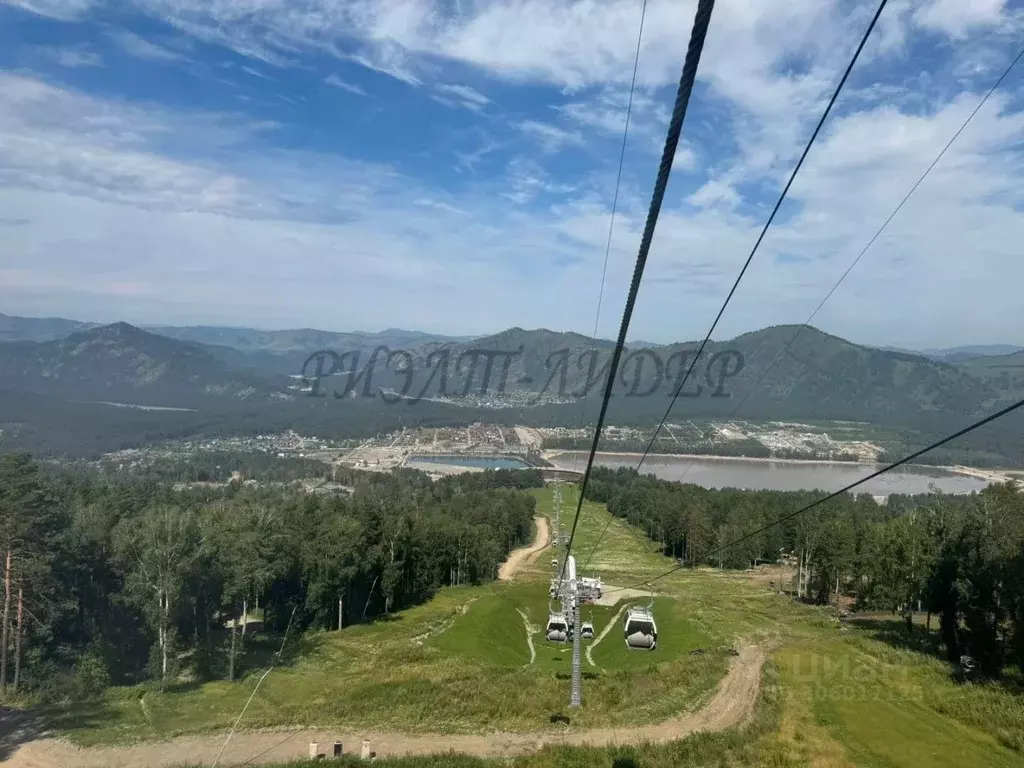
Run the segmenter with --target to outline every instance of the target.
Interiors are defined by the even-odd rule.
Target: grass
[[[1024,766],[1024,699],[1019,682],[957,685],[920,626],[908,642],[897,621],[876,618],[857,626],[841,625],[827,610],[804,606],[748,582],[742,574],[700,569],[681,571],[657,583],[655,613],[659,626],[659,649],[652,653],[626,651],[618,625],[593,652],[595,667],[584,664],[584,706],[572,715],[572,727],[621,726],[658,721],[701,705],[727,668],[727,648],[744,637],[772,648],[754,723],[746,728],[718,734],[700,734],[673,744],[611,749],[548,747],[530,756],[500,763],[525,768],[720,766]],[[240,727],[290,725],[452,733],[494,730],[530,731],[551,728],[551,715],[567,712],[569,661],[568,647],[544,643],[539,631],[547,616],[551,557],[545,551],[511,583],[441,590],[430,602],[380,622],[302,638],[289,665],[269,675]],[[79,745],[159,738],[229,727],[259,677],[255,671],[239,683],[212,682],[179,692],[157,693],[138,688],[112,689],[104,699],[49,713],[56,726]],[[594,559],[594,570],[612,585],[630,584],[661,572],[671,565],[643,535],[614,519]],[[609,515],[601,505],[585,503],[574,548],[585,561]],[[398,768],[497,767],[497,762],[446,756],[386,761]],[[618,608],[584,609],[599,633]],[[531,665],[521,610],[535,628],[536,661]],[[568,530],[575,507],[568,491],[562,513]],[[551,491],[537,491],[542,514],[551,511]]]

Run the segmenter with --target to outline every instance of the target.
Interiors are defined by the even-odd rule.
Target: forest
[[[945,656],[954,664],[963,656],[971,656],[982,673],[996,677],[1008,666],[1024,667],[1024,492],[1014,483],[992,485],[975,495],[890,496],[886,505],[878,504],[871,496],[846,494],[760,533],[754,532],[825,495],[821,492],[714,490],[657,479],[626,468],[615,470],[596,468],[586,490],[588,499],[606,503],[611,513],[637,526],[683,564],[741,569],[790,557],[796,566],[795,597],[814,603],[851,602],[859,610],[885,610],[903,616],[907,634],[915,633],[914,614],[924,612],[927,629],[937,620]]]
[[[252,636],[251,623],[279,637],[370,620],[421,602],[442,586],[491,581],[508,551],[532,539],[535,499],[518,489],[542,484],[539,471],[489,471],[432,481],[423,473],[403,469],[390,474],[348,472],[351,494],[322,496],[279,487],[250,488],[234,482],[222,487],[177,492],[150,477],[135,478],[42,468],[25,453],[0,455],[0,549],[5,579],[0,635],[0,683],[4,691],[50,700],[98,695],[107,685],[147,682],[162,687],[186,680],[233,679],[267,658]]]

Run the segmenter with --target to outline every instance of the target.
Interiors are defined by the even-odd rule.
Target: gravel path
[[[548,545],[549,537],[549,527],[547,518],[538,516],[534,518],[536,526],[536,536],[534,542],[529,546],[513,550],[505,562],[499,567],[498,578],[504,581],[509,581],[513,579],[519,570],[531,560]]]
[[[367,731],[311,729],[250,731],[236,733],[222,755],[221,765],[262,764],[307,758],[309,742],[318,742],[320,752],[331,753],[334,741],[341,740],[347,753],[358,753],[365,738],[379,757],[456,752],[485,757],[504,757],[531,753],[548,744],[605,746],[672,741],[698,731],[718,731],[742,725],[752,716],[759,692],[764,653],[757,645],[743,645],[709,703],[701,709],[657,724],[619,729],[605,728],[574,732],[566,729],[523,733],[499,732],[475,735],[409,734]],[[180,765],[210,765],[223,744],[224,734],[205,735],[130,746],[80,749],[52,738],[38,738],[13,747],[13,756],[4,750],[9,768],[163,768]]]

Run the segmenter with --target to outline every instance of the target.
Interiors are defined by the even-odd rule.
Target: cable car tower
[[[560,484],[556,484],[554,492],[555,539],[553,543],[558,553],[552,562],[555,572],[549,587],[549,616],[545,631],[545,638],[551,642],[572,642],[572,678],[570,707],[579,707],[581,702],[581,674],[580,641],[584,636],[591,640],[594,636],[593,624],[589,622],[581,623],[580,614],[580,604],[595,602],[601,598],[603,586],[599,578],[577,577],[575,556],[568,555],[561,579],[558,574],[562,569],[562,547],[566,543],[560,529],[560,517],[562,497]],[[556,601],[560,604],[557,610],[550,605]]]

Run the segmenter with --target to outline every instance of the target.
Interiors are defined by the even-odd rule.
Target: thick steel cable
[[[704,557],[710,557],[809,511],[838,497],[869,481],[889,472],[925,454],[1019,409],[1024,406],[1024,398],[966,427],[872,473],[771,522],[764,525],[736,539],[705,553]],[[663,578],[686,567],[679,565],[652,578],[645,579],[627,587],[622,587],[606,590],[606,594],[645,585]]]
[[[705,348],[766,235],[802,166],[834,105],[888,1],[882,0],[879,5],[852,58],[825,109],[752,249],[687,371],[676,390],[663,417],[654,432],[637,466],[637,470],[640,469]]]
[[[800,335],[810,324],[828,301],[913,195],[978,113],[1024,55],[1023,47],[959,127],[926,169],[830,289],[814,310],[797,330],[774,359],[765,369],[728,416],[728,420],[732,420],[774,367],[786,354]],[[692,458],[678,481],[683,482],[696,461]],[[760,346],[754,355],[760,351]]]
[[[577,507],[558,582],[560,590],[580,517],[584,496],[598,446],[631,318],[677,149],[714,5],[714,0],[698,0],[695,16],[689,43],[646,222],[623,314],[617,342],[613,354],[593,441],[580,491]]]
[[[615,183],[604,259],[592,337],[596,342],[603,300],[607,272],[622,175],[633,101],[647,5],[647,0],[643,0],[632,74],[629,93],[616,179]],[[587,398],[585,394],[581,404],[580,426],[582,430],[585,421]],[[573,451],[573,471],[577,470],[577,450]],[[597,351],[595,346],[595,356]]]
[[[821,130],[888,1],[882,0],[875,13],[830,99],[814,130],[762,230],[745,262],[685,374],[675,391],[669,405],[649,441],[636,467],[638,472],[647,457],[688,380],[705,349],[725,310],[729,304],[775,218],[793,183]],[[589,564],[609,527],[611,519],[606,524],[585,564]]]

